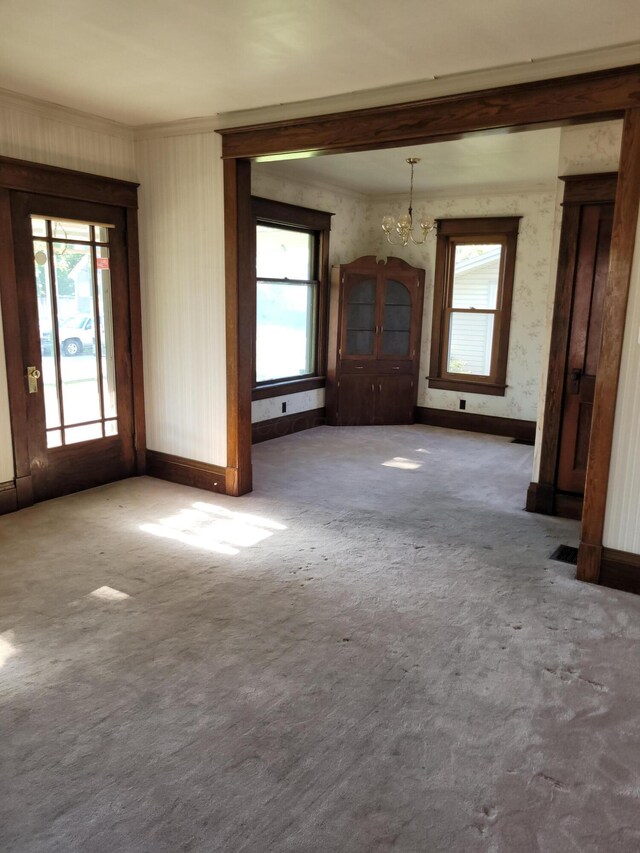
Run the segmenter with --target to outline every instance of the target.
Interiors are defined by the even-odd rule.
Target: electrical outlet
[[[465,410],[466,408],[466,400],[462,399],[459,402],[459,406],[460,410]]]
[[[287,402],[283,402],[282,405],[282,412],[283,414],[286,413]]]

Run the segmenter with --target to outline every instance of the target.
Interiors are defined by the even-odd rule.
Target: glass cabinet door
[[[343,355],[358,356],[366,356],[373,355],[375,346],[376,318],[376,278],[366,278],[346,287],[346,321],[344,347]]]
[[[381,355],[386,356],[407,357],[410,352],[411,322],[411,295],[409,289],[399,281],[389,279],[384,284],[384,301]]]

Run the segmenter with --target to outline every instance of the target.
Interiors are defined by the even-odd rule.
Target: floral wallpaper
[[[367,253],[369,240],[369,224],[367,218],[368,200],[365,196],[345,190],[310,183],[294,182],[275,174],[268,173],[262,169],[259,163],[252,167],[252,193],[257,196],[328,212],[333,213],[331,229],[330,248],[330,266],[345,263]]]
[[[429,389],[426,379],[429,369],[436,236],[433,232],[422,247],[410,245],[405,249],[390,247],[383,234],[377,241],[377,254],[384,255],[393,252],[409,262],[426,270],[425,305],[423,319],[418,405],[450,410],[459,410],[459,399],[465,399],[468,412],[535,421],[537,408],[548,291],[550,284],[550,264],[555,212],[555,191],[551,189],[526,193],[483,195],[449,198],[416,199],[414,205],[418,213],[423,211],[436,218],[507,216],[521,215],[516,260],[510,340],[507,370],[507,389],[504,397]],[[402,212],[402,203],[378,202],[371,207],[372,228],[376,227],[384,214],[389,211],[396,216]]]
[[[622,131],[622,120],[564,127],[562,131],[560,145],[558,175],[585,174],[612,171],[617,171],[620,151]]]

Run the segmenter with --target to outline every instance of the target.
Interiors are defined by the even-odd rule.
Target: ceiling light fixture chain
[[[382,220],[382,228],[386,235],[388,242],[392,245],[401,245],[406,248],[410,240],[417,245],[422,245],[425,241],[428,234],[436,228],[436,222],[430,217],[421,217],[419,224],[421,237],[416,237],[414,233],[413,218],[413,208],[412,203],[415,165],[420,162],[420,158],[410,157],[406,161],[410,166],[411,170],[408,212],[400,216],[397,220],[390,214],[385,215]],[[396,233],[400,239],[395,239],[391,236]]]

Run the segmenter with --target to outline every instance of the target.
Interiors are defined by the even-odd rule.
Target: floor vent
[[[534,440],[530,439],[522,438],[514,438],[513,440],[512,438],[512,443],[529,446],[534,446],[535,444]]]
[[[578,554],[578,550],[576,547],[564,545],[560,545],[550,556],[550,559],[574,565],[577,565]]]

